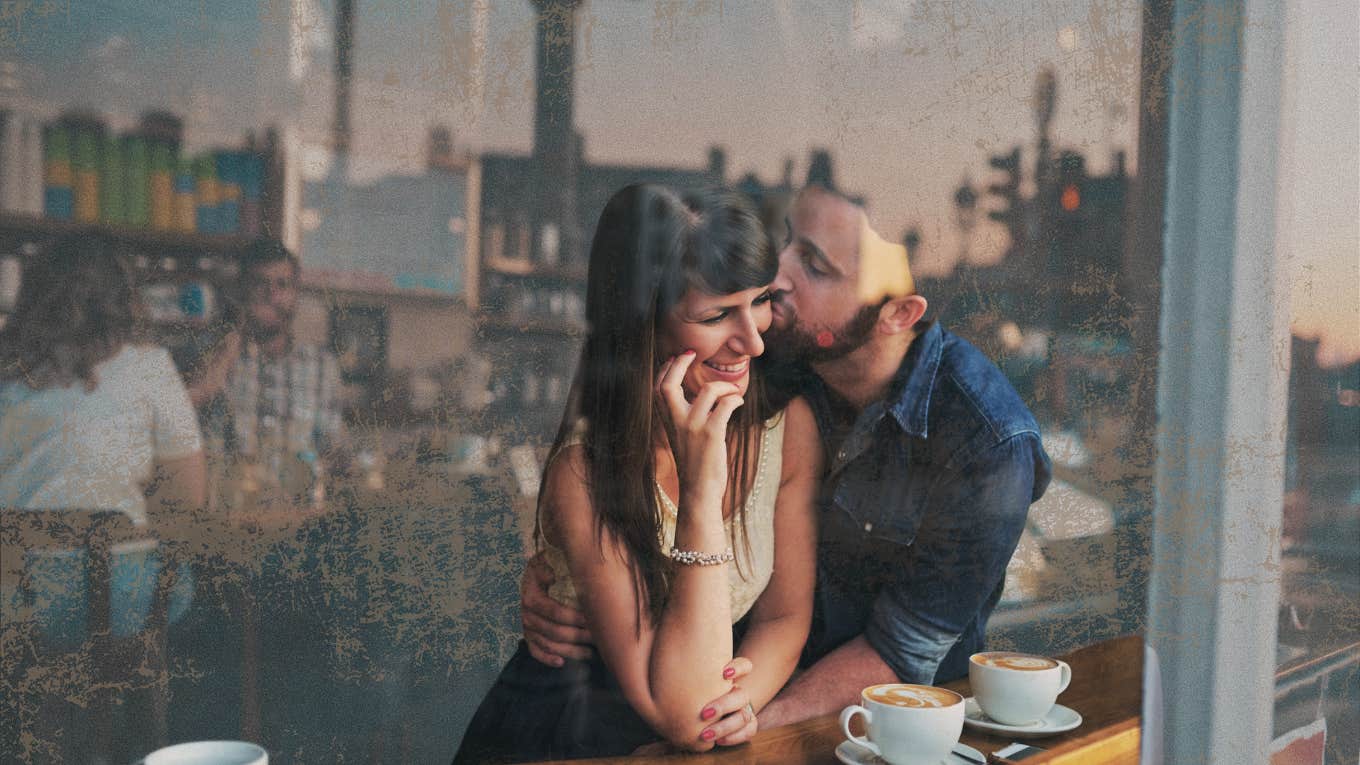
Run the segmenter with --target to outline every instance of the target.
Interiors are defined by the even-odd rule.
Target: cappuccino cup
[[[961,735],[964,718],[963,696],[948,690],[930,686],[907,684],[883,684],[865,688],[861,694],[861,704],[845,707],[840,716],[840,725],[846,738],[868,749],[892,765],[938,765],[951,752]],[[858,715],[866,718],[867,738],[853,735],[850,729],[850,720]]]
[[[251,743],[239,741],[198,741],[178,744],[159,749],[146,756],[141,762],[142,765],[268,765],[268,753],[261,747]]]
[[[969,679],[973,695],[984,714],[998,723],[1016,726],[1030,725],[1043,719],[1053,706],[1058,695],[1068,687],[1071,679],[1070,665],[1058,660],[1021,653],[997,651],[974,654],[969,659]]]

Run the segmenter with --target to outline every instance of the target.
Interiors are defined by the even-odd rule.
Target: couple
[[[618,191],[602,213],[590,254],[586,344],[572,399],[545,469],[539,507],[540,550],[524,579],[525,639],[470,722],[455,764],[626,754],[660,739],[693,752],[745,742],[757,731],[840,710],[867,685],[885,682],[939,683],[966,675],[967,657],[978,650],[1030,505],[1046,488],[1050,471],[1033,418],[1000,372],[975,349],[933,324],[920,324],[927,302],[914,292],[903,250],[876,235],[861,208],[833,190],[812,186],[799,193],[788,216],[789,242],[773,253],[757,216],[742,199],[722,192],[682,198],[666,188],[643,185]],[[795,397],[777,411],[765,386],[775,371]],[[778,363],[762,367],[766,338]]]

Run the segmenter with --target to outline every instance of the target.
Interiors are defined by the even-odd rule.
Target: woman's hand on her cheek
[[[731,383],[719,382],[706,383],[691,402],[686,399],[682,386],[684,376],[695,360],[694,351],[686,351],[662,367],[658,389],[670,421],[668,432],[680,479],[682,493],[699,490],[715,492],[720,499],[726,485],[728,468],[726,442],[727,425],[733,412],[743,403],[739,388]]]

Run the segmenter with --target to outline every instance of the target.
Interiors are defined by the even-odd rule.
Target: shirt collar
[[[902,430],[908,435],[921,438],[928,438],[927,417],[931,396],[941,361],[943,346],[943,332],[938,321],[933,321],[928,328],[913,340],[892,382],[885,402]]]

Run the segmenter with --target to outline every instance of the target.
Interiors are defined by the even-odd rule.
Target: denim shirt
[[[926,683],[945,682],[967,674],[967,657],[982,649],[987,620],[1001,596],[1005,571],[1025,525],[1030,504],[1043,496],[1052,470],[1034,418],[1001,371],[972,345],[932,324],[914,340],[885,398],[856,413],[813,375],[803,391],[816,417],[828,460],[819,500],[818,579],[814,625],[803,661],[812,662],[861,633],[903,682]]]

